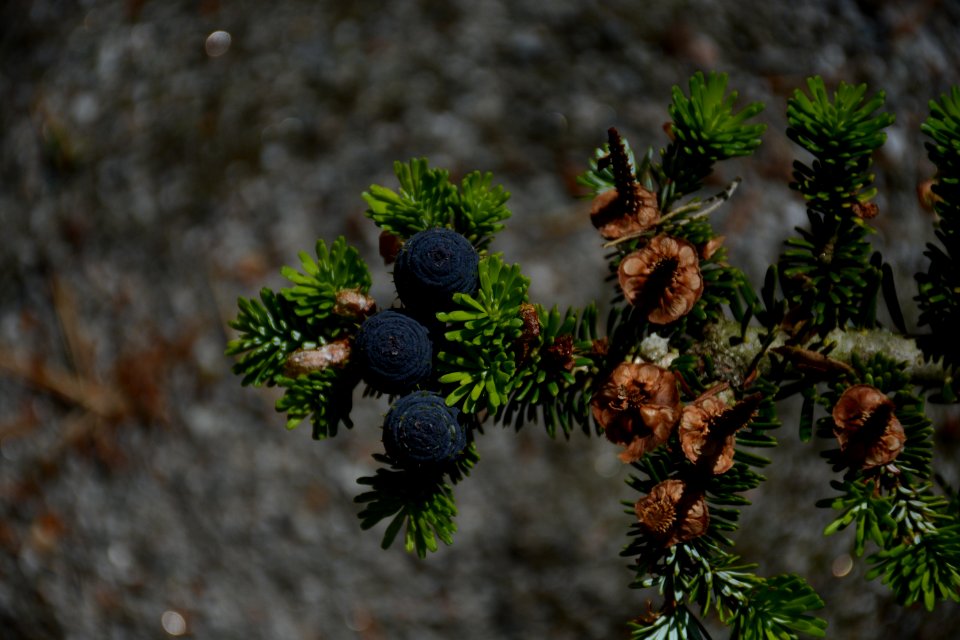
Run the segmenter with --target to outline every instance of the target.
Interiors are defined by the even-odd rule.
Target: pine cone
[[[406,241],[398,254],[393,276],[397,292],[404,305],[419,314],[432,315],[439,311],[449,310],[454,292],[473,294],[478,287],[478,269],[479,257],[476,250],[464,236],[452,230],[444,228],[435,228],[419,232]]]
[[[716,395],[709,392],[684,407],[680,420],[679,433],[681,445],[685,455],[690,461],[716,475],[724,473],[733,466],[737,431],[747,426],[752,420],[762,399],[760,393],[749,396],[730,407],[726,402]]]
[[[597,228],[603,238],[613,240],[629,235],[637,235],[659,223],[660,214],[655,193],[638,184],[632,184],[633,198],[623,198],[615,188],[600,193],[594,198],[590,214],[592,224]]]
[[[458,419],[459,409],[447,406],[441,395],[426,391],[416,391],[398,399],[387,414],[383,428],[383,443],[386,451],[400,466],[413,467],[436,464],[452,460],[461,453],[466,445],[466,434]]]
[[[674,373],[651,364],[622,363],[616,367],[608,379],[591,400],[592,413],[610,441],[627,446],[620,458],[625,462],[632,462],[640,459],[645,453],[666,442],[680,415],[680,400]]]
[[[412,318],[398,311],[386,310],[368,318],[361,326],[356,338],[357,357],[364,380],[377,390],[386,393],[401,393],[409,390],[430,376],[432,369],[432,345],[426,328]]]
[[[835,423],[834,433],[838,440],[841,449],[852,463],[866,469],[882,466],[893,461],[903,449],[906,439],[904,429],[894,413],[895,405],[883,392],[873,386],[861,384],[849,387],[842,395],[834,407],[832,414]]]
[[[706,532],[709,524],[709,511],[703,496],[692,494],[684,481],[676,479],[668,479],[655,486],[648,495],[635,502],[635,512],[640,523],[650,534],[662,540],[665,547],[696,538]]]
[[[652,239],[648,244],[623,258],[618,271],[619,283],[626,299],[631,305],[638,306],[646,312],[649,322],[656,324],[669,324],[688,314],[703,293],[704,284],[700,269],[697,249],[686,240],[660,235]]]

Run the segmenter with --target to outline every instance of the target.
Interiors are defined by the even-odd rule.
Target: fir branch
[[[444,482],[443,471],[397,468],[388,456],[374,453],[375,460],[389,466],[378,468],[374,476],[357,479],[359,484],[370,487],[368,491],[354,498],[356,503],[366,505],[359,514],[362,529],[369,529],[382,520],[392,518],[383,535],[381,547],[385,549],[390,547],[402,528],[406,552],[416,552],[419,557],[426,557],[427,552],[438,550],[438,541],[451,545],[456,528],[454,520],[457,512],[451,487]]]
[[[936,337],[948,334],[960,323],[960,278],[954,266],[960,257],[960,87],[954,87],[949,94],[942,95],[939,101],[930,101],[930,114],[920,129],[932,139],[926,143],[929,157],[938,170],[934,187],[934,209],[938,215],[936,234],[942,246],[928,244],[925,254],[930,263],[926,271],[916,275],[919,290],[916,299],[920,309],[919,326],[930,326],[933,334],[921,338],[920,342],[928,356],[944,359],[949,366],[955,368],[960,366],[960,348],[955,341],[942,340]]]
[[[316,261],[303,251],[299,253],[303,273],[285,265],[281,270],[281,274],[293,283],[293,287],[281,290],[282,295],[293,304],[296,314],[305,318],[311,324],[322,328],[322,335],[328,338],[334,338],[342,328],[330,320],[330,314],[344,315],[349,320],[356,321],[357,317],[351,315],[348,309],[338,308],[338,294],[343,291],[352,291],[366,295],[371,285],[371,278],[366,265],[355,248],[348,246],[344,237],[340,235],[329,249],[323,240],[319,239],[316,244]]]
[[[938,601],[960,602],[960,531],[955,527],[924,538],[917,544],[902,544],[868,558],[874,565],[867,574],[868,579],[879,577],[897,596],[898,602],[904,606],[910,606],[921,601],[928,611],[933,611]]]
[[[778,261],[781,288],[789,305],[791,318],[798,334],[804,336],[816,333],[822,337],[835,328],[843,328],[851,323],[860,328],[873,328],[876,314],[863,312],[875,310],[881,279],[881,269],[871,263],[872,249],[867,239],[868,227],[857,219],[828,216],[809,210],[810,231],[798,229],[799,237],[786,240],[787,248]]]
[[[884,531],[889,531],[895,524],[890,515],[890,500],[876,492],[876,484],[856,480],[848,480],[841,482],[835,480],[830,483],[834,489],[841,491],[843,495],[830,499],[817,501],[817,507],[829,507],[842,513],[824,528],[824,535],[829,536],[855,523],[854,554],[859,557],[864,553],[865,545],[868,540],[882,548],[885,541]]]
[[[288,355],[301,348],[312,348],[317,346],[317,337],[309,326],[306,319],[297,314],[294,305],[268,288],[262,288],[260,294],[260,301],[240,297],[238,301],[239,311],[237,318],[229,323],[232,328],[240,332],[240,336],[229,341],[225,353],[229,356],[241,356],[232,368],[234,374],[243,376],[241,384],[259,386],[263,385],[274,386],[277,377],[283,374]]]
[[[312,428],[312,437],[317,440],[336,436],[341,423],[350,429],[353,425],[350,415],[352,408],[352,392],[358,381],[355,374],[329,369],[324,369],[294,378],[280,376],[276,380],[277,384],[286,388],[285,393],[276,403],[276,411],[287,413],[286,429],[290,430],[296,428],[305,418],[310,417]]]
[[[442,365],[442,370],[450,371],[439,377],[439,383],[446,385],[456,385],[447,394],[446,401],[449,406],[460,406],[465,413],[477,413],[488,409],[494,411],[507,402],[516,382],[515,374],[516,364],[512,354],[495,348],[482,348],[472,345],[460,345],[456,352],[443,351],[438,356]]]
[[[957,600],[960,593],[960,539],[956,513],[951,513],[948,499],[933,495],[929,479],[931,475],[932,426],[924,414],[922,399],[914,395],[902,365],[879,354],[866,361],[853,358],[851,373],[833,386],[820,400],[828,408],[832,407],[850,382],[870,385],[893,396],[893,412],[903,429],[906,442],[891,463],[881,467],[862,469],[854,465],[848,470],[843,483],[833,481],[831,485],[843,493],[832,500],[820,500],[818,506],[830,506],[842,512],[824,531],[827,536],[855,522],[854,553],[863,555],[866,541],[871,540],[880,550],[867,558],[874,566],[867,574],[868,580],[879,576],[891,589],[901,603],[908,605],[922,600],[929,610],[938,600]],[[839,470],[849,463],[838,448],[822,454]],[[833,437],[834,417],[828,416],[819,421],[818,435]]]
[[[800,90],[796,90],[787,107],[788,127],[787,136],[817,158],[811,167],[797,161],[794,166],[795,182],[790,186],[801,192],[813,210],[834,214],[841,209],[849,211],[855,202],[868,202],[877,192],[872,186],[873,176],[869,173],[870,155],[886,141],[884,129],[895,121],[892,114],[879,111],[884,103],[884,95],[882,91],[865,100],[867,86],[863,84],[854,86],[841,82],[831,98],[821,77],[808,78],[809,97]]]
[[[631,587],[656,587],[664,598],[661,609],[630,624],[633,638],[708,638],[698,615],[716,614],[740,638],[823,637],[826,623],[810,614],[824,603],[803,580],[790,574],[763,579],[729,550],[748,493],[765,480],[759,471],[770,462],[751,450],[776,446],[772,431],[781,426],[773,400],[801,392],[800,439],[837,437],[840,448],[824,454],[844,476],[830,484],[840,494],[817,504],[838,511],[824,535],[853,526],[855,554],[864,555],[868,541],[875,545],[868,578],[879,577],[903,604],[960,601],[960,532],[956,497],[936,497],[930,485],[933,429],[915,385],[943,386],[942,398],[955,399],[952,376],[960,357],[950,350],[951,340],[921,343],[941,364],[926,362],[913,340],[875,327],[878,293],[894,300],[890,267],[869,247],[867,218],[876,213],[871,159],[893,117],[883,111],[883,93],[866,97],[866,87],[841,84],[831,96],[820,78],[813,78],[788,101],[788,136],[815,158],[809,165],[796,161],[792,187],[805,198],[810,225],[791,239],[757,295],[741,272],[729,265],[706,215],[731,194],[732,187],[710,201],[677,202],[700,189],[716,162],[753,152],[765,127],[750,122],[763,108],[756,102],[736,112],[737,93],[728,91],[726,74],[691,77],[688,96],[674,86],[667,149],[638,158],[614,129],[580,180],[596,194],[616,188],[629,209],[642,186],[657,193],[658,211],[649,193],[641,196],[651,218],[611,239],[610,269],[663,233],[687,246],[688,268],[698,267],[685,315],[670,317],[651,334],[649,314],[616,298],[608,320],[609,350],[598,347],[595,307],[561,312],[526,303],[529,280],[495,254],[480,260],[477,293],[455,293],[453,309],[436,315],[436,367],[424,387],[444,390],[446,404],[461,406],[471,427],[458,435],[455,459],[439,459],[436,466],[404,465],[387,455],[374,455],[383,466],[359,483],[370,489],[358,497],[362,529],[387,519],[384,549],[403,532],[405,548],[422,556],[453,540],[456,510],[451,486],[467,476],[479,458],[472,438],[489,412],[500,422],[544,421],[548,435],[569,434],[577,423],[588,433],[595,381],[629,359],[646,358],[674,371],[685,401],[714,408],[674,429],[665,442],[635,462],[627,485],[643,495],[630,512],[636,517],[623,552],[635,573]],[[335,436],[340,422],[349,427],[350,401],[358,374],[348,361],[353,329],[371,307],[369,274],[358,253],[340,238],[330,246],[318,241],[315,259],[301,252],[301,271],[286,266],[282,272],[294,285],[278,294],[264,288],[258,301],[240,299],[240,314],[230,325],[241,333],[226,346],[245,384],[279,384],[287,389],[276,408],[288,413],[288,429],[310,416],[316,438]],[[483,253],[508,216],[507,193],[487,173],[471,172],[457,185],[423,158],[395,164],[399,190],[374,185],[363,195],[373,222],[402,241],[430,227],[452,228]],[[923,128],[938,173],[934,190],[942,247],[929,246],[930,270],[918,276],[921,319],[938,336],[948,335],[960,314],[955,258],[960,254],[960,88],[934,102]],[[881,453],[862,453],[864,439],[880,434],[889,439]],[[310,368],[290,367],[298,349],[320,364]],[[717,409],[717,393],[727,393],[740,401]],[[346,307],[340,297],[345,291],[354,296]],[[832,412],[817,421],[817,406]]]
[[[823,608],[824,602],[802,578],[791,573],[758,580],[745,605],[735,612],[732,627],[732,636],[744,640],[794,640],[801,634],[814,637],[825,637],[827,622],[806,613]]]
[[[794,162],[794,181],[790,186],[802,194],[808,206],[809,230],[798,230],[799,237],[790,239],[779,261],[780,284],[790,308],[790,315],[799,335],[823,334],[851,323],[861,327],[871,327],[875,322],[874,311],[882,277],[881,264],[871,259],[872,251],[866,237],[872,230],[864,220],[868,202],[875,194],[870,166],[872,153],[887,139],[883,130],[893,122],[893,115],[880,110],[885,100],[882,91],[865,100],[866,86],[841,83],[831,99],[820,76],[807,79],[810,97],[798,89],[788,103],[788,137],[813,155],[815,161],[809,166],[799,161]]]
[[[647,453],[631,466],[642,475],[631,474],[627,479],[627,485],[641,494],[649,494],[655,486],[671,478],[683,479],[694,491],[699,489],[704,493],[710,512],[710,519],[706,534],[687,544],[705,544],[716,550],[732,545],[725,533],[737,530],[739,510],[730,506],[738,507],[750,503],[742,494],[759,486],[764,478],[750,467],[762,468],[770,462],[766,459],[748,452],[744,448],[752,440],[758,440],[757,434],[779,425],[771,395],[762,401],[758,417],[764,424],[754,435],[745,437],[742,444],[738,438],[733,467],[718,476],[687,459],[675,430],[667,444]],[[662,546],[635,524],[630,533],[632,540],[621,555],[635,558],[637,581],[644,582],[647,573],[662,575],[660,564],[664,551]],[[760,446],[770,446],[766,440],[760,439]]]
[[[526,293],[530,280],[521,274],[519,265],[505,265],[500,254],[494,254],[481,260],[478,267],[479,288],[475,295],[459,293],[453,295],[455,306],[454,311],[437,313],[437,319],[452,326],[443,336],[449,341],[480,346],[488,342],[509,342],[519,337],[522,324],[520,316],[520,305],[526,301]]]
[[[368,206],[367,215],[382,229],[402,239],[409,238],[419,231],[437,227],[451,228],[466,237],[478,251],[484,251],[496,233],[503,229],[502,221],[510,217],[511,213],[505,204],[510,194],[501,186],[491,187],[493,174],[474,171],[464,177],[459,188],[451,182],[447,171],[429,168],[426,158],[418,158],[406,163],[395,162],[394,169],[400,185],[399,193],[379,185],[373,185],[362,195]]]
[[[873,565],[867,574],[867,579],[881,578],[881,582],[888,585],[902,605],[909,606],[920,601],[928,611],[932,611],[938,601],[960,602],[960,524],[955,513],[946,514],[948,500],[931,495],[929,485],[917,489],[897,488],[892,501],[891,517],[897,524],[896,535],[891,536],[886,547],[867,559]]]
[[[689,609],[683,605],[675,605],[661,610],[652,614],[652,620],[633,621],[628,624],[631,631],[631,640],[709,640],[710,637],[706,630]]]
[[[936,166],[940,174],[948,179],[945,184],[935,186],[934,191],[942,197],[944,189],[955,189],[959,184],[953,179],[960,175],[960,86],[951,87],[949,94],[942,94],[939,101],[931,100],[929,104],[930,115],[921,126],[921,131],[932,139],[926,145],[930,159]],[[953,223],[960,222],[952,219]]]
[[[429,168],[426,158],[417,158],[406,163],[394,162],[394,170],[400,186],[399,193],[379,185],[372,185],[362,196],[369,206],[366,214],[381,229],[404,239],[426,229],[451,225],[458,198],[456,186],[450,183],[448,171]]]
[[[590,389],[596,369],[595,359],[600,356],[593,353],[594,342],[597,338],[596,323],[597,309],[593,304],[582,310],[568,309],[562,316],[556,306],[549,311],[536,304],[535,312],[539,328],[536,343],[529,347],[530,352],[520,358],[516,389],[508,402],[496,416],[497,421],[506,424],[513,423],[518,431],[523,424],[542,420],[549,437],[555,437],[558,428],[568,438],[575,425],[580,425],[586,435],[590,433]]]
[[[506,266],[498,254],[484,257],[479,264],[479,287],[475,296],[461,293],[454,294],[454,311],[437,313],[437,319],[448,324],[448,330],[443,334],[448,343],[437,355],[442,373],[438,380],[443,385],[457,385],[448,391],[447,400],[448,405],[462,405],[463,412],[472,413],[488,408],[494,411],[507,402],[517,382],[514,343],[520,335],[523,322],[520,315],[520,306],[525,302],[529,279],[522,275],[518,265]]]
[[[801,634],[817,637],[825,636],[826,622],[808,613],[823,608],[824,603],[807,583],[795,575],[780,575],[765,579],[755,574],[756,565],[742,563],[739,557],[721,550],[708,538],[699,538],[690,542],[673,546],[661,555],[656,576],[637,581],[632,586],[636,588],[656,587],[665,598],[666,607],[655,615],[671,614],[674,608],[685,608],[688,615],[683,621],[690,629],[703,627],[687,607],[696,604],[704,616],[714,609],[721,621],[733,627],[732,637],[765,640],[769,638],[795,639]],[[668,623],[658,623],[659,617],[643,625],[635,624],[634,629],[642,634],[634,637],[661,637],[654,634]]]
[[[504,228],[502,221],[510,217],[511,213],[505,205],[510,195],[501,185],[491,188],[492,174],[476,171],[465,176],[461,182],[458,207],[455,209],[452,223],[454,229],[463,235],[481,252],[486,249],[496,234]]]
[[[711,173],[716,162],[739,156],[750,155],[761,143],[760,137],[767,126],[760,124],[747,124],[748,120],[758,115],[765,106],[759,102],[751,103],[738,112],[733,110],[738,96],[736,91],[727,92],[727,74],[712,72],[706,76],[698,71],[689,81],[689,99],[677,85],[672,90],[672,103],[668,109],[671,119],[670,131],[673,141],[662,154],[662,170],[666,181],[660,192],[660,206],[665,212],[674,201],[701,188],[704,179]]]

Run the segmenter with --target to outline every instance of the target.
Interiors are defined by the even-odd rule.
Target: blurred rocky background
[[[699,69],[726,71],[743,99],[767,102],[765,144],[754,158],[721,167],[712,191],[741,174],[745,183],[715,219],[737,263],[758,279],[792,226],[805,222],[803,205],[787,187],[795,149],[783,135],[785,99],[811,74],[883,88],[897,120],[876,166],[881,214],[876,244],[899,271],[909,319],[911,284],[933,221],[917,204],[914,186],[932,173],[918,131],[929,100],[959,82],[958,2],[783,2],[527,0],[311,1],[6,0],[0,7],[0,633],[5,639],[207,638],[282,639],[602,639],[627,637],[625,621],[645,612],[647,594],[626,588],[632,576],[619,556],[630,521],[620,500],[633,500],[611,444],[579,434],[553,442],[534,424],[519,434],[490,427],[480,444],[483,460],[473,476],[455,490],[460,510],[457,543],[422,562],[399,549],[379,550],[380,532],[359,531],[356,478],[373,473],[383,403],[358,401],[355,428],[327,442],[312,442],[308,426],[288,433],[273,408],[276,392],[241,388],[223,352],[237,296],[253,297],[262,285],[283,286],[277,271],[320,238],[347,235],[372,265],[380,304],[393,302],[389,273],[376,254],[377,229],[363,217],[362,191],[373,182],[395,186],[391,162],[422,155],[458,176],[473,169],[491,170],[512,194],[513,220],[493,246],[532,277],[531,297],[550,306],[605,301],[603,252],[574,179],[613,124],[639,149],[661,146],[671,88]],[[831,515],[813,502],[830,494],[828,469],[813,446],[799,445],[789,416],[765,485],[745,511],[738,551],[764,573],[799,571],[823,594],[832,638],[952,638],[960,608],[941,605],[934,614],[897,607],[882,585],[864,582],[865,565],[849,561],[850,535],[820,536]],[[937,413],[939,470],[956,485],[959,426],[955,413]]]

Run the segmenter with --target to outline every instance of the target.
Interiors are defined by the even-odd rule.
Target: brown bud
[[[654,536],[662,540],[664,546],[668,547],[678,543],[693,539],[706,533],[709,523],[709,511],[702,494],[695,493],[682,480],[668,479],[655,486],[648,495],[635,502],[635,512],[641,526]]]
[[[535,305],[528,303],[521,303],[519,313],[522,323],[521,332],[520,336],[516,339],[516,350],[518,363],[522,363],[526,361],[534,344],[538,341],[541,331],[541,326],[538,313]]]
[[[341,339],[310,350],[298,349],[289,355],[285,364],[285,373],[291,377],[307,374],[333,366],[343,366],[349,360],[351,349],[349,339]]]
[[[662,129],[668,138],[671,142],[675,141],[675,134],[673,130],[673,121],[669,121],[662,124]]]
[[[361,321],[375,312],[376,308],[375,300],[369,296],[356,289],[344,289],[337,292],[334,306],[332,310],[334,314],[350,318],[355,318]]]
[[[699,256],[701,260],[708,260],[721,248],[725,240],[725,236],[715,236],[705,243],[699,246],[698,249]]]
[[[850,387],[843,393],[833,409],[834,431],[842,450],[853,464],[865,469],[882,466],[895,460],[903,448],[906,440],[904,429],[894,413],[896,405],[882,392],[873,386],[863,384]]]
[[[655,193],[634,182],[632,186],[633,198],[624,198],[617,189],[611,189],[598,194],[593,202],[590,214],[592,223],[599,231],[602,237],[608,240],[613,240],[629,235],[636,235],[656,225],[660,218],[660,213]]]
[[[386,265],[392,264],[396,259],[403,244],[401,238],[387,231],[382,231],[379,237],[379,252]]]
[[[691,462],[715,475],[723,474],[732,467],[735,448],[735,435],[738,430],[748,425],[754,416],[762,396],[758,393],[743,399],[733,406],[729,406],[719,397],[709,392],[683,408],[679,429],[681,445],[686,456]]]
[[[607,337],[601,337],[603,338],[594,339],[591,346],[590,354],[601,359],[609,353],[609,341]]]
[[[622,363],[616,367],[607,380],[591,400],[592,414],[599,425],[603,428],[608,439],[627,448],[619,457],[625,462],[632,462],[640,459],[645,453],[666,442],[680,415],[680,401],[674,373],[651,364]]]
[[[688,314],[703,293],[704,283],[700,272],[698,255],[695,247],[685,240],[661,235],[652,239],[648,244],[623,258],[618,273],[620,286],[628,303],[646,309],[648,320],[655,324],[669,324]]]
[[[931,212],[935,210],[935,205],[942,199],[932,190],[936,183],[935,179],[929,179],[919,183],[916,188],[918,202],[924,210]]]
[[[879,212],[879,206],[874,202],[864,202],[862,203],[858,201],[853,203],[851,208],[854,214],[861,219],[871,219],[877,216]]]
[[[542,357],[546,368],[555,370],[572,371],[575,365],[573,354],[574,352],[574,345],[573,336],[568,334],[559,336],[548,346],[542,351]]]

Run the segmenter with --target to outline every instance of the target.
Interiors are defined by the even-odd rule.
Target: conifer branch
[[[292,287],[241,300],[227,349],[244,384],[282,386],[286,393],[276,402],[291,429],[309,416],[315,439],[330,437],[350,421],[353,388],[363,379],[371,392],[393,394],[381,433],[384,449],[375,475],[357,481],[368,489],[356,498],[364,530],[385,520],[384,549],[403,533],[404,547],[422,557],[453,540],[456,510],[452,486],[465,479],[479,458],[476,439],[486,418],[518,428],[542,419],[549,437],[579,428],[622,446],[621,459],[631,464],[628,542],[622,553],[634,573],[631,587],[658,589],[663,603],[630,623],[632,638],[709,638],[700,617],[713,614],[739,638],[823,637],[826,623],[812,614],[825,604],[802,578],[792,575],[762,577],[735,553],[732,536],[769,460],[760,453],[778,443],[777,399],[800,395],[799,437],[835,443],[822,454],[836,475],[829,485],[835,493],[816,504],[836,512],[824,535],[851,529],[853,552],[873,565],[867,578],[882,580],[902,604],[960,601],[960,524],[955,490],[934,488],[933,429],[924,405],[928,398],[956,402],[959,357],[947,336],[960,319],[956,259],[960,252],[960,88],[934,101],[923,129],[938,173],[932,192],[941,246],[929,246],[930,269],[917,277],[922,325],[932,328],[931,336],[907,336],[889,265],[868,244],[869,219],[878,214],[870,165],[893,117],[882,111],[884,95],[843,83],[831,94],[816,76],[788,101],[788,137],[814,156],[813,163],[795,162],[792,187],[804,198],[810,224],[796,233],[757,289],[730,263],[708,216],[730,198],[735,184],[704,202],[697,193],[717,163],[756,150],[765,126],[750,122],[764,107],[757,102],[740,109],[723,73],[692,76],[688,96],[675,86],[669,111],[671,142],[658,154],[637,155],[612,127],[580,180],[595,196],[589,218],[605,242],[614,294],[604,336],[593,305],[562,311],[528,301],[529,277],[486,249],[509,215],[506,192],[487,173],[471,172],[458,184],[422,159],[395,163],[398,190],[374,184],[364,195],[368,217],[398,243],[394,276],[400,306],[377,312],[366,266],[344,239],[316,245],[316,258],[301,253],[299,269],[282,268]],[[880,328],[875,311],[882,291],[895,327]]]

